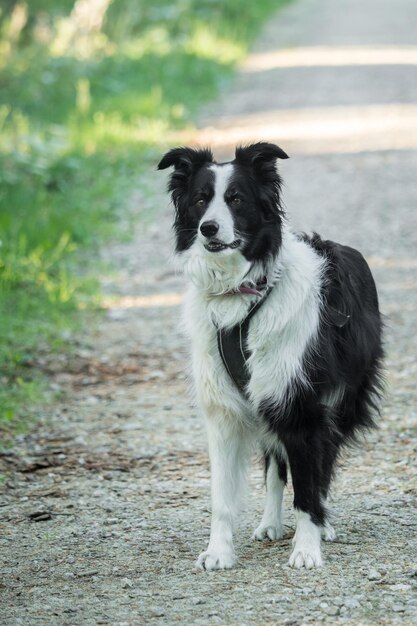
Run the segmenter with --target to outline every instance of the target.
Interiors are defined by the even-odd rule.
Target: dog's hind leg
[[[207,550],[198,557],[196,564],[196,568],[208,570],[232,568],[236,561],[233,543],[233,530],[236,517],[239,511],[246,480],[246,468],[250,441],[243,427],[217,421],[207,420],[207,425],[211,471],[212,516],[210,539]]]
[[[323,455],[322,462],[321,496],[322,503],[326,511],[326,517],[322,529],[322,538],[326,541],[333,541],[336,537],[336,532],[329,520],[329,513],[327,504],[328,500],[328,495],[331,481],[333,477],[337,460],[339,453],[340,442],[335,441],[333,446],[328,446],[327,453]]]
[[[263,540],[265,539],[276,540],[281,538],[283,534],[283,496],[284,490],[287,480],[287,469],[285,460],[275,454],[269,453],[265,453],[265,472],[266,494],[265,508],[261,522],[253,534],[253,538],[257,540]]]

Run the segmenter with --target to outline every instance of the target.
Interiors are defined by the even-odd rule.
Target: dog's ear
[[[178,210],[182,197],[183,199],[188,191],[189,181],[192,173],[197,170],[205,164],[213,162],[213,155],[209,149],[194,149],[186,147],[181,147],[172,149],[164,155],[158,165],[159,170],[174,166],[174,171],[170,176],[168,186],[168,190],[171,194],[174,205]]]
[[[267,220],[276,219],[280,217],[283,213],[281,198],[281,194],[282,180],[276,168],[276,160],[289,158],[287,154],[277,145],[265,142],[259,142],[254,144],[246,146],[237,146],[235,156],[235,162],[247,168],[260,184],[261,188],[259,194],[259,205],[262,209],[264,215]]]
[[[254,166],[255,168],[260,167],[264,164],[269,164],[279,158],[282,159],[287,159],[290,157],[277,145],[265,142],[260,142],[247,146],[237,146],[235,155],[236,161]]]
[[[213,157],[212,152],[208,149],[194,149],[186,147],[181,147],[172,149],[164,155],[158,165],[158,169],[161,170],[174,166],[175,170],[186,173],[190,172],[193,168],[198,167],[204,164],[213,162]]]

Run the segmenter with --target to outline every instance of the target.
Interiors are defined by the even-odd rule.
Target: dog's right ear
[[[158,165],[159,170],[174,166],[174,171],[170,176],[168,186],[168,190],[171,194],[174,205],[178,210],[182,199],[186,196],[188,189],[190,178],[193,172],[205,164],[213,162],[213,155],[209,149],[195,149],[184,147],[180,147],[172,149],[164,155]]]
[[[172,149],[164,155],[158,165],[158,169],[161,170],[174,166],[175,170],[186,173],[190,172],[193,168],[198,167],[206,163],[213,163],[213,157],[212,152],[208,149],[195,149],[184,147],[180,147]]]

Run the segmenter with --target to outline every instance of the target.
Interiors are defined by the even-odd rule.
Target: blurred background
[[[263,0],[254,3],[243,0],[64,0],[3,0],[0,7],[0,252],[0,422],[6,430],[25,412],[42,395],[42,380],[33,368],[35,355],[64,346],[68,330],[77,326],[79,308],[91,308],[98,302],[97,261],[91,253],[110,237],[125,237],[130,230],[129,205],[140,174],[155,166],[155,161],[173,130],[191,129],[202,103],[214,98],[231,77],[236,63],[242,59],[262,24],[285,0]],[[140,184],[146,194],[146,183]]]

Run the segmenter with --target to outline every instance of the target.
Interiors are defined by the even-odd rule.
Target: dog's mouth
[[[235,240],[229,244],[218,240],[213,239],[208,243],[204,246],[208,251],[213,252],[219,252],[226,249],[235,249],[239,247],[241,243],[240,239]]]

